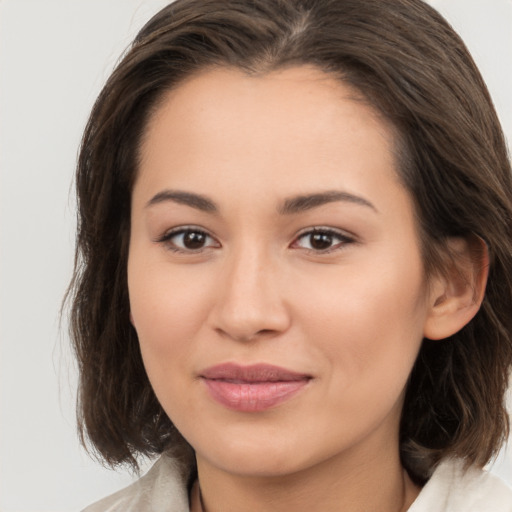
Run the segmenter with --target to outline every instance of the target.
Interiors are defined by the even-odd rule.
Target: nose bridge
[[[226,257],[221,275],[217,299],[215,319],[216,327],[232,338],[244,340],[252,338],[261,333],[280,332],[287,328],[289,319],[283,298],[283,294],[278,277],[278,260],[263,244],[242,243],[234,247]]]
[[[236,293],[238,288],[243,292],[256,293],[258,296],[258,291],[262,292],[266,280],[272,281],[273,267],[270,256],[262,245],[252,245],[247,243],[242,245],[231,253],[227,270],[228,276],[228,281],[232,290]]]

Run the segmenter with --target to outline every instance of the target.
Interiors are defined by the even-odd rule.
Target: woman
[[[178,0],[158,13],[141,31],[98,97],[85,132],[77,172],[79,224],[72,319],[74,343],[81,371],[79,415],[82,435],[108,464],[137,464],[136,456],[162,454],[149,473],[132,486],[92,506],[89,511],[161,510],[186,511],[374,510],[378,511],[512,511],[512,491],[480,469],[497,453],[509,429],[503,399],[512,362],[512,202],[512,179],[504,139],[485,85],[462,42],[437,12],[419,0]]]

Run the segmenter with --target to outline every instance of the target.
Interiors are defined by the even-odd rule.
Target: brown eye
[[[167,233],[158,241],[165,244],[170,249],[179,252],[199,252],[204,249],[211,247],[219,247],[220,245],[208,234],[200,229],[188,228],[178,228]]]
[[[323,250],[327,249],[331,247],[333,243],[333,236],[329,234],[325,233],[315,233],[310,236],[310,244],[313,249],[319,250]]]
[[[347,236],[340,232],[328,229],[316,228],[300,235],[294,245],[294,246],[321,253],[323,252],[327,253],[328,252],[342,247],[350,243],[354,242],[353,238]]]
[[[184,247],[188,249],[195,250],[199,249],[203,247],[207,239],[207,235],[205,233],[199,232],[190,231],[183,234],[182,242]]]

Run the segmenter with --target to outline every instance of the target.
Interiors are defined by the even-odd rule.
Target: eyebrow
[[[183,204],[202,211],[210,213],[218,213],[218,208],[215,202],[204,196],[199,194],[181,191],[165,190],[158,193],[147,202],[146,207],[148,207],[165,202],[170,201],[180,204]]]
[[[287,215],[299,213],[305,211],[333,202],[346,202],[367,207],[377,212],[379,212],[372,203],[363,197],[342,191],[332,190],[323,192],[297,196],[286,200],[279,209],[279,213],[283,215]]]
[[[278,213],[282,215],[290,215],[302,212],[333,202],[346,202],[367,207],[377,212],[375,206],[365,198],[343,191],[332,190],[323,192],[297,196],[286,199],[278,209]],[[146,207],[169,201],[184,205],[209,213],[218,213],[219,209],[215,202],[207,197],[196,193],[174,190],[163,190],[155,195],[147,202]]]

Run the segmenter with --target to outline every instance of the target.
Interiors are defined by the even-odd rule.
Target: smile
[[[312,377],[308,375],[295,372],[271,365],[261,364],[246,366],[241,366],[231,363],[227,363],[210,368],[201,373],[201,377],[207,388],[211,397],[220,404],[230,409],[242,412],[260,412],[276,406],[291,398],[307,386]]]

